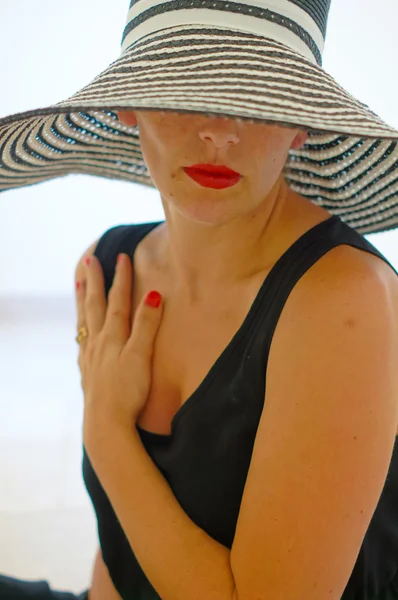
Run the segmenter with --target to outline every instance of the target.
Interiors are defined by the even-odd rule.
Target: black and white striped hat
[[[284,170],[285,180],[293,190],[336,215],[362,235],[398,228],[398,132],[340,86],[321,66],[330,4],[329,0],[132,0],[123,34],[121,56],[85,87],[66,100],[45,108],[14,114],[0,119],[0,192],[75,173],[80,173],[135,182],[154,187],[141,150],[138,128],[125,126],[117,117],[116,110],[150,110],[205,114],[210,117],[226,117],[304,129],[310,134],[301,150],[291,150]]]

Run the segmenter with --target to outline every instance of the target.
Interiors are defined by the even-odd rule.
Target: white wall
[[[0,194],[0,296],[74,295],[73,281],[75,265],[83,250],[111,226],[126,223],[162,220],[164,215],[158,192],[138,185],[81,175],[72,175],[60,179]],[[0,4],[0,116],[50,105],[70,96],[90,81],[119,56],[121,39],[129,4],[128,0],[113,2],[102,0],[70,0],[67,4],[50,0],[3,0]],[[376,4],[368,0],[332,0],[327,41],[324,57],[324,67],[351,93],[367,104],[390,124],[398,128],[396,60],[398,53],[396,29],[398,5],[396,0],[379,0]],[[398,268],[398,231],[366,236]]]

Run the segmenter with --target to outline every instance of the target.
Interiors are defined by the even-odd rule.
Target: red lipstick
[[[208,187],[216,189],[221,189],[232,186],[238,183],[242,177],[240,174],[222,165],[200,164],[196,164],[189,167],[184,167],[183,171],[195,181],[204,187]]]

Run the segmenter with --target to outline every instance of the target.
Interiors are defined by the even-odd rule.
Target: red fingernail
[[[76,290],[79,291],[81,284],[80,280],[79,282],[78,280],[76,283]]]
[[[91,262],[91,258],[87,257],[85,260],[85,264],[88,266],[89,266]]]
[[[161,295],[156,291],[152,291],[150,292],[149,292],[145,300],[145,303],[150,306],[156,308],[158,308],[160,304],[161,300]]]

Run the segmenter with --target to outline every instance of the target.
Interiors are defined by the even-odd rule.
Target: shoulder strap
[[[136,247],[141,239],[161,222],[121,225],[110,228],[103,234],[99,240],[94,254],[101,264],[104,275],[104,284],[106,296],[112,285],[115,271],[117,256],[121,253],[126,253],[132,258]]]

